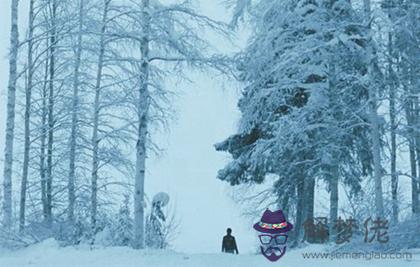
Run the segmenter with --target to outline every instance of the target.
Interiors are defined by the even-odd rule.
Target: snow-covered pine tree
[[[411,195],[411,205],[413,214],[420,214],[420,202],[419,198],[420,192],[420,123],[419,116],[420,112],[419,103],[419,86],[420,80],[418,75],[420,71],[419,66],[420,50],[419,52],[420,34],[420,27],[418,22],[420,18],[420,5],[418,1],[412,0],[406,0],[402,1],[387,1],[382,3],[382,7],[388,14],[391,25],[392,44],[393,54],[389,56],[395,61],[395,77],[392,77],[397,80],[402,88],[402,101],[401,105],[404,107],[405,115],[405,124],[403,128],[403,136],[408,142],[408,147],[410,163]],[[393,191],[396,191],[395,186]]]
[[[366,108],[369,92],[360,81],[367,79],[366,59],[369,53],[366,47],[366,32],[361,25],[361,19],[356,15],[349,2],[344,0],[330,1],[263,1],[254,7],[254,36],[246,51],[238,56],[239,61],[238,66],[242,80],[246,85],[239,103],[239,107],[242,113],[239,129],[239,133],[216,145],[217,150],[228,151],[233,157],[232,162],[219,172],[218,178],[229,182],[233,185],[241,183],[262,183],[267,174],[274,174],[279,176],[272,194],[284,196],[278,201],[285,201],[284,195],[289,193],[292,198],[297,193],[296,222],[297,241],[301,231],[300,226],[305,218],[313,216],[313,179],[322,178],[328,182],[331,193],[330,221],[336,219],[338,206],[338,181],[342,180],[356,191],[360,190],[359,179],[371,171],[371,160],[368,110]]]
[[[166,221],[166,217],[162,209],[163,208],[160,202],[153,202],[150,213],[146,220],[146,241],[145,239],[146,246],[150,248],[161,249],[165,248],[166,244],[165,243],[164,228]]]
[[[163,207],[167,207],[169,200],[169,195],[164,192],[158,192],[153,198],[151,208],[146,220],[146,238],[145,243],[147,247],[155,249],[164,249],[168,247],[173,237],[177,234],[176,230],[177,230],[178,225],[175,218],[175,214],[169,209]]]
[[[131,243],[133,235],[133,221],[131,217],[130,210],[130,197],[128,194],[124,196],[124,201],[122,206],[121,206],[117,217],[116,224],[112,226],[113,245],[118,246],[129,246]]]
[[[368,43],[367,48],[370,52],[368,56],[367,69],[367,76],[370,78],[365,80],[364,86],[369,89],[370,128],[371,128],[372,147],[373,165],[373,179],[375,186],[375,213],[376,217],[384,218],[384,214],[383,191],[382,186],[383,172],[382,165],[381,136],[380,129],[383,122],[382,117],[378,115],[378,111],[380,104],[379,96],[381,95],[380,89],[382,85],[382,74],[379,68],[377,53],[377,48],[374,41],[372,32],[372,9],[370,0],[363,0],[364,16],[364,24],[368,31]]]

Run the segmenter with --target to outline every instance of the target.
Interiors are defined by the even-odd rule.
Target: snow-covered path
[[[329,259],[304,259],[301,253],[310,252],[320,252],[321,247],[314,247],[298,250],[290,251],[281,259],[273,264],[260,255],[193,254],[186,254],[169,251],[138,251],[127,248],[99,248],[91,250],[87,247],[68,248],[59,248],[54,241],[47,241],[43,243],[23,250],[12,252],[2,251],[0,254],[0,267],[241,267],[274,266],[290,267],[309,266],[353,267],[360,266],[367,267],[374,266],[389,267],[393,266],[416,267],[420,267],[420,254],[413,254],[413,260],[375,260],[337,259],[333,260]]]

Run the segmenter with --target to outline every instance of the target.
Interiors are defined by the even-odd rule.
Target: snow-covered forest
[[[235,10],[234,22],[244,18],[249,10],[249,19],[253,24],[254,34],[245,50],[235,56],[239,80],[245,84],[238,105],[242,115],[237,133],[216,145],[217,150],[229,152],[234,159],[218,173],[218,178],[233,184],[257,184],[265,182],[268,176],[273,176],[273,184],[269,191],[257,194],[264,199],[254,201],[258,207],[268,205],[263,200],[271,197],[273,204],[293,214],[296,226],[296,243],[303,236],[302,225],[307,218],[314,218],[315,190],[317,183],[322,182],[329,192],[328,217],[330,224],[330,234],[334,234],[333,224],[339,216],[356,218],[361,222],[370,216],[385,218],[394,223],[416,217],[419,213],[420,152],[419,147],[419,106],[418,99],[420,51],[419,47],[420,33],[420,4],[416,1],[292,1],[241,1]],[[340,213],[339,198],[347,198],[351,203]],[[345,194],[339,194],[339,186],[343,186]],[[410,182],[409,188],[399,185]],[[418,224],[412,231],[420,232]]]
[[[154,178],[149,171],[151,158],[158,154],[165,162],[165,145],[157,137],[161,131],[171,135],[171,128],[178,115],[177,104],[184,95],[179,88],[186,84],[194,84],[197,76],[223,80],[210,86],[217,92],[229,91],[237,93],[238,118],[233,122],[236,129],[222,132],[224,136],[209,146],[209,151],[224,158],[221,165],[209,163],[212,179],[226,187],[227,202],[233,202],[242,215],[240,224],[252,226],[266,209],[281,209],[294,227],[288,243],[295,258],[300,257],[297,251],[313,250],[314,243],[324,243],[308,236],[307,221],[325,217],[328,234],[325,245],[314,245],[323,251],[413,251],[414,260],[419,261],[420,233],[420,2],[416,0],[239,0],[218,1],[216,12],[228,14],[225,20],[199,8],[206,0],[8,0],[9,35],[1,38],[8,43],[6,80],[2,80],[4,123],[0,128],[4,152],[0,157],[2,165],[0,246],[17,257],[33,257],[39,249],[49,251],[42,261],[59,256],[60,250],[68,261],[74,255],[70,247],[85,249],[109,248],[111,256],[141,250],[141,262],[152,248],[151,259],[144,261],[143,266],[164,266],[159,258],[175,262],[171,266],[254,266],[263,264],[252,255],[239,259],[181,255],[172,251],[174,239],[185,239],[183,223],[171,194],[152,191],[145,185]],[[368,218],[384,219],[389,240],[380,244],[362,241]],[[336,225],[341,219],[357,221],[351,242],[335,243],[344,230]],[[213,203],[190,199],[205,204],[199,206],[208,212],[220,208]],[[106,257],[107,252],[86,252],[80,258],[97,257]],[[224,221],[210,216],[201,223],[204,229],[212,226],[212,221]],[[221,132],[210,123],[202,122],[203,131]],[[198,190],[186,182],[182,192]],[[183,148],[185,165],[190,160],[187,148]],[[13,260],[3,262],[8,266],[23,266]],[[217,121],[232,120],[229,116],[219,116]],[[112,266],[129,266],[115,260]],[[169,178],[177,184],[176,174]],[[250,251],[258,251],[258,242]],[[183,136],[188,138],[201,140],[196,136]],[[225,109],[212,103],[214,109]],[[195,263],[183,264],[191,258]],[[300,265],[297,259],[289,264]],[[201,154],[203,160],[211,155]]]

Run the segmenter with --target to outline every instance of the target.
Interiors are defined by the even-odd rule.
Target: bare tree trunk
[[[416,180],[417,174],[416,155],[415,148],[415,144],[413,130],[413,121],[412,106],[413,106],[411,97],[408,97],[407,102],[406,100],[405,106],[407,125],[409,129],[408,131],[409,153],[410,162],[411,176],[411,183],[412,189],[411,187],[412,208],[412,212],[417,214],[418,210],[418,200],[417,196],[418,192],[418,188]]]
[[[336,165],[331,167],[331,175],[329,184],[330,194],[330,203],[329,222],[329,226],[330,240],[335,240],[336,231],[334,230],[334,226],[337,220],[338,216],[338,201],[339,197],[338,195],[339,173],[338,166]]]
[[[305,211],[304,219],[305,221],[308,219],[313,219],[314,217],[314,210],[315,190],[315,178],[313,177],[307,177],[305,181],[305,196],[306,194],[305,203],[306,204]]]
[[[370,94],[370,119],[372,139],[373,146],[372,148],[374,167],[374,178],[375,198],[376,216],[380,218],[384,218],[384,210],[382,190],[381,150],[380,140],[379,123],[379,119],[377,111],[378,107],[377,90],[376,86],[371,84],[370,86],[372,86]],[[370,0],[364,0],[364,5],[366,16],[365,22],[370,24],[371,12],[371,7]],[[373,66],[377,60],[374,58],[372,62],[370,62],[368,67],[371,78],[375,78],[374,70]],[[373,45],[371,49],[374,49]]]
[[[281,204],[278,208],[279,208],[280,210],[281,208],[284,213],[286,217],[288,217],[289,211],[289,195],[287,191],[282,198],[280,205]]]
[[[383,199],[382,192],[382,179],[381,162],[380,141],[379,126],[377,110],[377,100],[376,92],[374,92],[371,101],[372,101],[371,106],[371,124],[372,132],[373,150],[374,172],[375,203],[376,211],[376,216],[383,219],[384,213]]]
[[[300,241],[303,235],[302,226],[304,222],[305,204],[305,179],[304,177],[301,173],[298,178],[297,187],[297,197],[296,214],[295,227],[294,234],[294,238],[292,246],[296,247]]]
[[[14,138],[15,116],[16,83],[17,77],[17,60],[19,40],[18,39],[18,0],[11,0],[11,30],[10,43],[9,66],[8,96],[7,101],[7,111],[6,134],[4,155],[5,153],[4,169],[3,188],[4,192],[3,207],[3,224],[6,229],[10,229],[12,224],[12,179],[13,157],[13,144]]]
[[[416,214],[420,215],[420,165],[420,111],[419,102],[420,90],[419,86],[420,84],[419,79],[420,67],[418,63],[418,57],[417,60],[410,60],[410,82],[413,98],[413,122],[415,143],[417,156],[417,176],[413,176],[418,181],[412,180],[413,196],[415,207],[414,209]],[[411,1],[413,2],[413,8],[410,8],[409,13],[410,21],[410,25],[418,25],[418,14],[415,13],[414,4],[415,1]],[[417,45],[417,50],[413,49],[414,50],[413,57],[418,56],[418,44]]]
[[[29,31],[28,36],[28,43],[27,68],[28,76],[26,85],[25,100],[24,130],[24,155],[22,176],[20,198],[19,230],[24,231],[25,221],[26,195],[27,188],[28,172],[29,164],[30,142],[30,124],[31,104],[31,100],[33,81],[33,39],[34,25],[34,4],[35,0],[30,0],[29,7],[29,23],[28,27]]]
[[[98,136],[99,119],[100,111],[100,105],[101,85],[102,77],[103,65],[105,50],[105,37],[107,16],[109,7],[111,0],[104,0],[104,7],[102,19],[100,42],[99,55],[97,70],[95,89],[95,93],[93,121],[92,145],[93,149],[93,153],[91,185],[91,218],[92,234],[95,234],[96,230],[97,205],[97,197],[98,185],[97,187],[98,175],[99,161],[98,152],[100,140]]]
[[[149,49],[150,21],[149,0],[141,0],[143,35],[141,39],[140,49],[142,62],[140,68],[140,75],[139,98],[137,108],[139,122],[136,149],[136,171],[135,182],[134,205],[134,234],[133,247],[137,249],[144,248],[145,235],[144,222],[144,191],[145,173],[146,151],[146,143],[148,128],[149,103],[150,99],[148,87],[149,77]]]
[[[329,182],[330,198],[329,221],[329,236],[330,240],[335,240],[336,232],[334,226],[337,220],[338,214],[338,186],[340,177],[339,176],[339,168],[338,161],[334,162],[331,162],[331,164],[327,169],[329,173]],[[329,79],[328,77],[329,87],[330,91],[333,92],[337,91],[337,80],[336,63],[337,61],[335,53],[331,57],[329,64]],[[333,156],[333,160],[337,159],[338,155],[336,152],[332,151]]]
[[[419,204],[420,200],[419,201],[420,195],[420,122],[419,115],[420,117],[419,105],[418,101],[419,101],[418,97],[415,97],[414,102],[415,100],[414,110],[415,108],[416,126],[416,144],[417,164],[417,168],[418,172],[416,177],[418,181],[412,180],[413,196],[412,195],[415,205],[415,209],[414,209],[416,214],[420,214],[420,208]]]
[[[412,213],[416,214],[417,213],[419,212],[418,189],[418,185],[416,181],[417,173],[416,159],[415,148],[415,144],[412,137],[410,137],[409,144],[409,155],[410,159],[411,179],[411,189],[412,209]]]
[[[74,73],[73,88],[72,107],[72,119],[71,126],[69,164],[68,191],[68,221],[73,224],[74,221],[75,193],[75,161],[76,157],[77,135],[79,99],[79,81],[81,60],[82,48],[82,37],[84,14],[84,0],[80,0],[79,7],[79,19],[77,44],[75,64]]]
[[[278,204],[277,208],[282,210],[286,217],[288,217],[289,213],[290,200],[292,197],[293,192],[296,190],[294,186],[289,184],[285,184],[285,185],[281,187],[282,190],[277,192],[278,196],[277,198],[278,200]]]
[[[47,205],[46,207],[47,223],[50,224],[52,223],[52,185],[53,153],[54,131],[55,120],[54,117],[54,90],[55,68],[55,58],[56,34],[56,17],[57,5],[56,0],[52,0],[51,28],[50,46],[49,71],[49,82],[48,105],[48,129],[47,152],[46,189],[46,199]]]
[[[416,181],[417,174],[416,149],[414,117],[414,106],[411,88],[410,88],[408,84],[409,74],[408,66],[406,62],[402,62],[402,82],[404,90],[406,97],[404,107],[406,115],[407,129],[407,135],[409,150],[410,165],[411,175],[411,193],[412,213],[416,214],[419,210],[419,203],[417,195],[419,190],[418,188],[418,184]]]
[[[418,66],[411,64],[410,69],[411,85],[413,97],[412,101],[413,103],[413,123],[414,131],[413,131],[415,142],[415,146],[417,157],[417,176],[413,176],[412,183],[412,189],[413,187],[412,195],[414,206],[414,210],[416,214],[420,214],[419,198],[420,190],[420,122],[419,115],[420,117],[419,99],[418,97],[419,93],[419,89],[415,86],[419,83],[416,80],[418,76]]]
[[[391,183],[392,205],[392,215],[393,221],[398,222],[398,199],[397,195],[398,189],[398,176],[396,170],[397,147],[396,144],[396,132],[397,128],[396,119],[396,96],[395,96],[397,88],[393,80],[393,67],[392,60],[393,56],[392,45],[392,35],[390,32],[388,35],[388,49],[389,55],[388,69],[389,91],[389,111],[390,115],[391,139],[391,167],[390,171],[391,175]]]
[[[47,100],[48,95],[47,90],[49,71],[49,51],[45,63],[45,69],[44,82],[42,92],[42,98],[41,129],[40,144],[41,142],[40,149],[40,168],[39,166],[41,189],[41,198],[43,210],[43,216],[45,222],[48,218],[47,208],[46,185],[46,171],[45,158],[47,130],[47,117],[48,113]],[[49,42],[47,38],[46,43],[46,47],[49,47]]]

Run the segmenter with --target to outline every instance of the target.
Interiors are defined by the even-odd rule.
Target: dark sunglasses
[[[265,245],[267,245],[271,243],[274,238],[276,244],[278,245],[282,245],[286,243],[287,241],[288,236],[283,234],[271,235],[261,234],[263,235],[259,235],[260,242]]]

